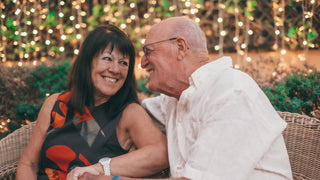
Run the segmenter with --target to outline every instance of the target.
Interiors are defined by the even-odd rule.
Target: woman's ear
[[[188,44],[186,39],[182,37],[177,37],[176,42],[177,42],[178,52],[178,60],[183,60],[186,55],[188,48],[189,50]]]

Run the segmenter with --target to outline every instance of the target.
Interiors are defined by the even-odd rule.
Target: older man
[[[232,68],[232,61],[230,57],[223,57],[216,60],[210,60],[207,50],[205,35],[197,25],[189,19],[184,17],[174,17],[165,20],[153,26],[147,35],[146,42],[143,49],[145,54],[142,59],[141,65],[150,73],[150,79],[149,86],[150,90],[160,92],[161,96],[144,100],[143,105],[153,116],[165,125],[168,143],[168,148],[171,178],[181,179],[232,180],[240,179],[249,180],[275,180],[292,179],[291,169],[284,141],[281,133],[287,125],[279,116],[265,95],[252,78],[246,74]],[[128,179],[123,177],[116,176],[112,179]]]
[[[208,55],[205,36],[199,27],[190,19],[183,17],[174,17],[163,21],[153,26],[148,34],[144,48],[145,55],[142,59],[142,65],[150,74],[149,89],[165,94],[158,97],[147,99],[143,102],[143,106],[155,117],[165,125],[167,134],[171,177],[183,177],[191,179],[256,179],[260,180],[267,179],[292,179],[290,164],[284,141],[281,133],[287,125],[278,115],[263,92],[254,81],[246,74],[232,68],[232,61],[230,57],[223,57],[212,62]]]

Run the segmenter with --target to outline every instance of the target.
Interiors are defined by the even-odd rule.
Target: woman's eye
[[[125,61],[120,61],[120,64],[127,66],[128,66],[129,63]]]
[[[112,59],[109,57],[103,57],[102,59],[107,61],[111,61]]]

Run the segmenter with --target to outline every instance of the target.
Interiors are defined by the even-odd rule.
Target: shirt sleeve
[[[198,130],[195,141],[188,151],[186,163],[182,174],[186,177],[192,179],[247,179],[250,172],[254,169],[255,165],[263,156],[268,150],[275,139],[280,136],[286,125],[273,108],[266,98],[264,94],[260,94],[254,100],[254,104],[244,91],[234,90],[230,93],[226,92],[224,97],[220,97],[211,104],[206,104],[203,108],[205,112],[200,119]]]
[[[155,122],[159,122],[164,125],[165,125],[165,116],[163,112],[163,108],[165,107],[162,107],[164,99],[165,98],[164,95],[160,95],[160,96],[149,98],[144,99],[141,104],[144,109],[145,109]]]

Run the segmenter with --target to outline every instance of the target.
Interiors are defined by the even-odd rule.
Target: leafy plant
[[[147,87],[149,82],[149,76],[144,75],[140,77],[137,81],[138,88],[138,92],[146,94],[148,96],[158,96],[159,94],[160,93],[155,93],[150,91]]]
[[[49,67],[45,65],[42,65],[38,67],[33,71],[26,77],[25,81],[29,86],[29,94],[20,97],[20,101],[16,102],[16,107],[14,111],[15,115],[16,115],[16,119],[33,121],[36,120],[37,116],[42,104],[47,96],[51,94],[61,92],[66,90],[66,85],[67,75],[71,65],[70,61],[64,63]]]
[[[308,71],[299,71],[291,74],[283,78],[283,80],[275,83],[272,87],[266,85],[263,89],[266,94],[271,102],[274,106],[276,110],[283,111],[293,112],[303,114],[305,114],[309,116],[313,116],[312,112],[320,109],[320,72],[315,69],[316,68],[312,68]]]
[[[64,62],[66,63],[59,64],[55,66],[49,67],[45,65],[42,65],[37,68],[32,72],[31,72],[29,78],[28,76],[26,82],[30,83],[30,87],[35,88],[35,91],[39,91],[41,100],[44,100],[47,95],[47,94],[51,94],[55,93],[60,92],[66,89],[66,82],[68,73],[71,66],[71,62]]]

